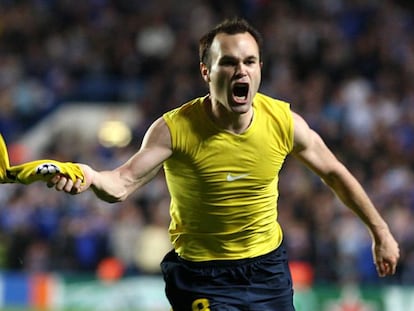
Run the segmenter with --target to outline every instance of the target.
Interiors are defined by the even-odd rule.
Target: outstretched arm
[[[140,149],[124,164],[112,170],[104,171],[97,171],[84,164],[78,164],[84,173],[85,179],[83,185],[80,179],[74,181],[63,175],[56,175],[49,181],[48,186],[54,187],[58,190],[74,194],[80,193],[91,188],[99,198],[110,203],[124,200],[135,190],[139,188],[151,180],[157,173],[166,159],[172,154],[171,145],[171,136],[168,128],[163,118],[159,118],[150,127],[145,135]]]
[[[336,158],[316,132],[309,128],[308,124],[298,115],[294,113],[294,140],[295,146],[292,154],[322,178],[321,179],[329,186],[343,203],[355,213],[366,225],[370,233],[373,240],[373,254],[374,260],[379,276],[391,275],[395,273],[397,262],[399,258],[399,248],[386,223],[377,210],[360,184],[356,179],[340,161]]]

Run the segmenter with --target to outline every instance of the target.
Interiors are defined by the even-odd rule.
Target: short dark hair
[[[211,66],[211,60],[210,49],[213,41],[217,34],[221,33],[230,34],[230,35],[248,32],[253,36],[257,43],[259,48],[259,56],[261,60],[262,46],[262,37],[258,30],[252,26],[244,19],[237,17],[230,19],[226,19],[220,23],[207,33],[200,38],[199,43],[199,61],[205,64],[209,67]]]

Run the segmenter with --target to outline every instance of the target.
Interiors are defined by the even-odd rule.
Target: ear
[[[209,70],[207,66],[204,63],[200,62],[200,69],[201,75],[204,81],[208,83],[210,82]]]

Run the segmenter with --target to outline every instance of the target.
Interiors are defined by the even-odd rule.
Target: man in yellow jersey
[[[363,222],[372,236],[373,257],[379,276],[394,275],[399,255],[399,248],[388,227],[358,182],[330,151],[316,132],[298,115],[290,110],[289,104],[258,93],[261,79],[261,36],[244,19],[225,20],[200,39],[200,73],[209,87],[209,94],[193,100],[163,115],[150,126],[137,153],[121,166],[111,171],[97,171],[84,164],[78,164],[84,175],[80,177],[63,173],[73,168],[55,162],[59,172],[48,178],[48,186],[76,195],[91,188],[99,198],[108,202],[123,201],[134,191],[151,180],[163,165],[171,197],[171,221],[169,231],[174,249],[166,255],[161,265],[166,285],[166,293],[174,311],[221,310],[294,311],[292,283],[288,266],[282,231],[277,219],[278,175],[287,156],[292,155],[316,173]],[[24,182],[26,176],[11,166],[3,176]]]

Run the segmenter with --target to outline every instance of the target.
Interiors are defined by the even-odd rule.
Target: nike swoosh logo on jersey
[[[246,177],[250,174],[233,175],[230,173],[228,173],[226,177],[226,180],[230,182],[235,181]]]

